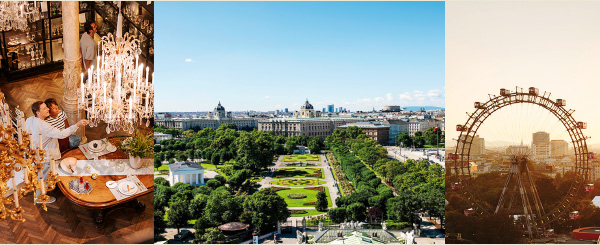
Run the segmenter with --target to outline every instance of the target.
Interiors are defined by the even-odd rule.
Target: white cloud
[[[361,99],[357,102],[362,102],[367,103],[371,102],[371,99],[367,98],[363,99]]]
[[[376,97],[374,101],[377,102],[382,102],[384,100],[383,97]]]
[[[270,99],[270,96],[266,96],[263,98],[267,99]]]
[[[441,95],[441,91],[438,89],[433,89],[435,90],[431,90],[427,92],[427,96],[432,97],[437,97]]]
[[[185,62],[192,62],[192,59],[190,58],[186,59],[185,58]]]
[[[413,99],[410,93],[409,92],[405,92],[401,94],[400,95],[400,100],[413,100]]]
[[[391,93],[386,94],[385,96],[387,100],[388,101],[392,101],[394,99]]]

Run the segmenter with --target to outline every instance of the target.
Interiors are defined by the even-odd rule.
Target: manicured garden
[[[289,207],[308,207],[316,205],[317,198],[316,196],[320,189],[324,190],[327,196],[328,207],[332,206],[331,198],[327,187],[311,187],[307,188],[274,188],[279,189],[277,192],[278,195],[284,198]],[[296,198],[300,196],[306,196],[303,198]]]
[[[298,210],[290,209],[291,217],[297,217],[312,216],[322,214],[326,212],[320,212],[315,209],[296,209]]]
[[[283,179],[275,181],[271,183],[275,185],[286,186],[298,187],[301,186],[311,186],[325,184],[326,182],[321,180],[313,179]]]
[[[283,159],[283,162],[297,162],[304,161],[302,162],[311,161],[320,161],[320,156],[318,155],[285,155]]]
[[[275,173],[274,177],[272,178],[324,178],[323,176],[323,172],[321,168],[279,168]]]

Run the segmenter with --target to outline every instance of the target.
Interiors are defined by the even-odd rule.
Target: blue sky
[[[155,63],[157,83],[155,87],[155,111],[211,111],[219,101],[229,111],[290,109],[297,111],[306,98],[319,110],[329,104],[354,110],[380,109],[384,105],[419,106],[424,105],[445,107],[444,66],[445,15],[443,2],[165,2],[157,1],[155,8]]]

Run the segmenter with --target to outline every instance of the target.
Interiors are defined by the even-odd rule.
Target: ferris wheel
[[[556,222],[562,223],[568,219],[574,219],[579,218],[579,213],[574,208],[575,203],[585,192],[593,190],[593,184],[589,184],[589,174],[591,170],[591,159],[595,159],[595,153],[589,152],[586,142],[587,137],[583,134],[582,130],[587,128],[587,123],[574,120],[572,115],[574,110],[566,109],[566,100],[562,99],[551,100],[550,93],[545,92],[541,95],[537,88],[531,87],[527,90],[518,87],[513,91],[501,88],[499,95],[490,95],[488,102],[474,102],[475,111],[469,115],[466,123],[457,125],[456,130],[461,133],[457,141],[456,150],[448,155],[449,174],[455,182],[450,183],[451,188],[462,195],[471,207],[464,211],[464,215],[480,215],[497,213],[507,206],[510,209],[513,195],[509,198],[511,191],[516,194],[519,205],[517,205],[524,217],[526,227],[531,238],[542,235],[539,231],[544,231],[549,228],[551,223]],[[473,141],[477,137],[477,132],[486,120],[500,109],[507,107],[515,106],[521,104],[529,104],[536,105],[555,117],[564,128],[574,148],[574,169],[575,177],[566,194],[558,204],[548,212],[544,211],[530,173],[527,153],[517,151],[511,153],[510,164],[506,181],[501,195],[495,208],[483,202],[474,189],[472,167],[470,163],[472,151]]]

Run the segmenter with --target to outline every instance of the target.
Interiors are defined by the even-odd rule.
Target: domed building
[[[308,118],[321,117],[321,111],[315,111],[313,106],[309,103],[308,98],[305,103],[301,107],[300,112],[296,111],[293,113],[293,117],[296,118]]]
[[[228,123],[232,123],[236,125],[238,129],[247,128],[257,128],[257,121],[255,118],[238,116],[234,117],[231,112],[226,112],[225,108],[219,102],[213,111],[208,113],[207,117],[201,118],[173,118],[155,119],[156,126],[171,127],[177,128],[183,130],[187,130],[191,128],[197,128],[201,129],[206,128],[210,128],[217,129],[220,125]]]

